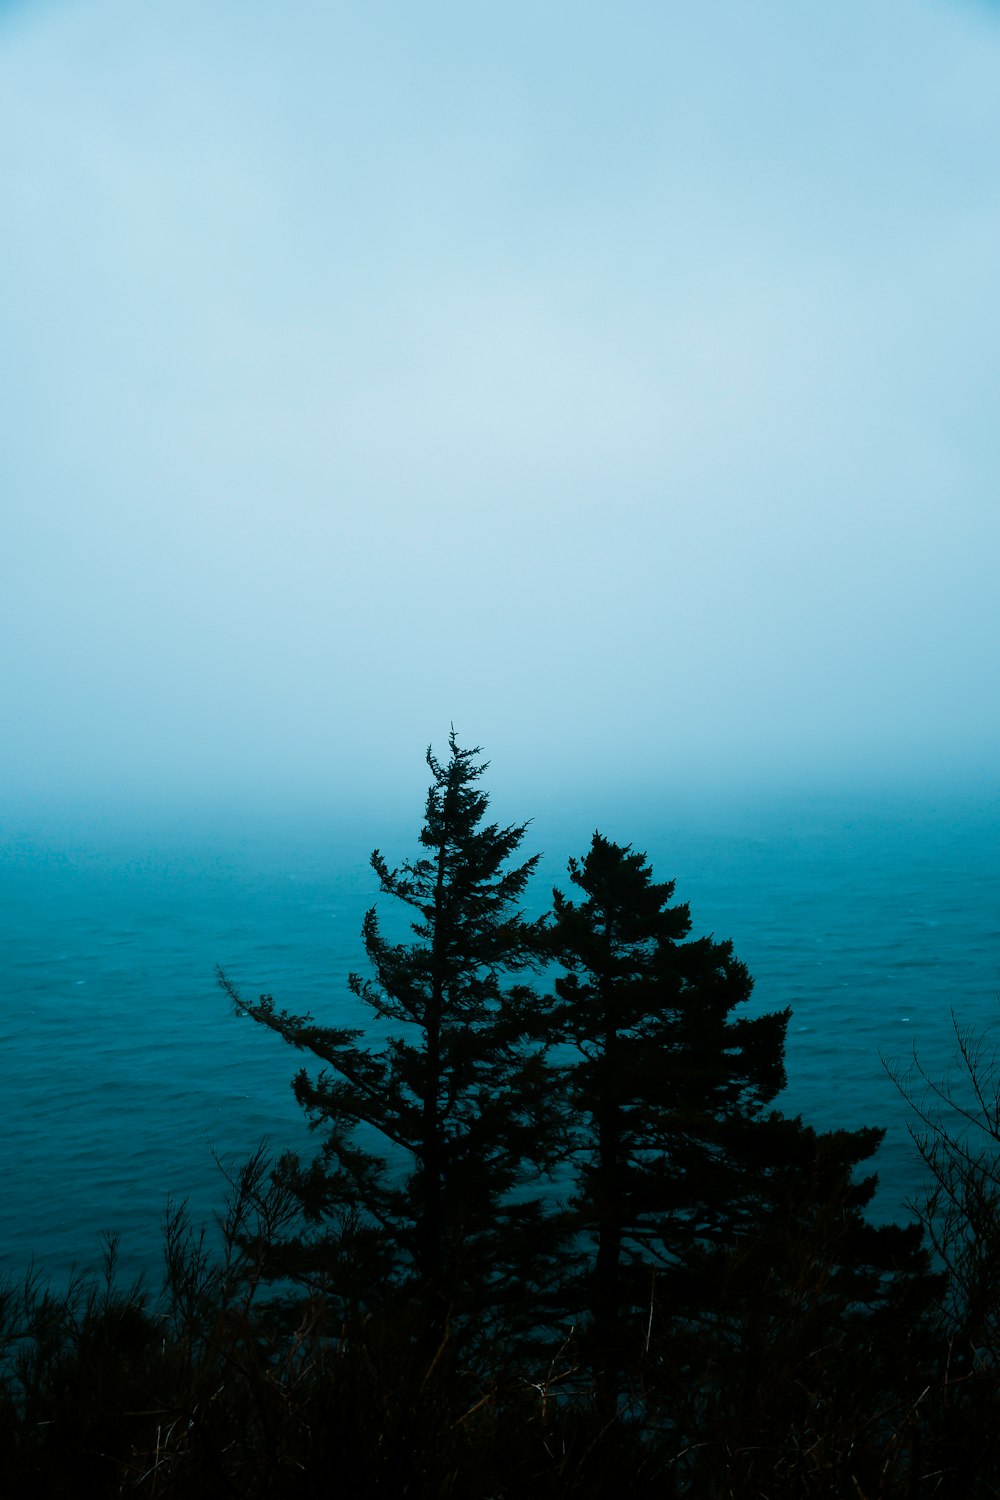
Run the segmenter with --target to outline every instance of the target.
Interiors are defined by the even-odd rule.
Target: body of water
[[[213,980],[217,962],[249,993],[272,992],[279,1004],[335,1022],[364,1015],[346,989],[347,973],[366,968],[358,932],[365,909],[378,897],[367,856],[378,841],[392,861],[415,851],[419,814],[383,838],[360,822],[330,819],[324,827],[274,819],[231,826],[21,816],[6,832],[0,854],[0,906],[3,928],[0,1088],[6,1125],[0,1200],[0,1269],[17,1274],[31,1262],[57,1277],[99,1258],[102,1231],[120,1231],[125,1267],[158,1275],[161,1218],[167,1198],[188,1199],[196,1219],[209,1219],[226,1194],[222,1170],[267,1136],[277,1148],[309,1146],[288,1082],[303,1058],[232,1011]],[[821,1127],[885,1124],[889,1133],[878,1159],[881,1216],[904,1216],[903,1200],[921,1186],[904,1105],[884,1071],[879,1054],[907,1062],[915,1050],[933,1078],[944,1077],[955,1056],[950,1013],[976,1028],[994,1025],[1000,984],[1000,814],[989,790],[950,788],[908,793],[768,796],[687,808],[649,806],[600,823],[606,836],[648,850],[658,879],[677,879],[676,899],[691,903],[693,933],[729,937],[756,980],[753,1004],[760,1009],[793,1008],[787,1054],[789,1085],[781,1104]],[[553,882],[565,886],[566,855],[585,853],[594,822],[566,808],[535,819],[523,849],[546,851],[529,903],[543,910]]]

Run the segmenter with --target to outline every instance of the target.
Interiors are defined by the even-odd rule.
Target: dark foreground
[[[167,1284],[160,1298],[116,1284],[112,1254],[104,1271],[60,1294],[27,1284],[7,1290],[3,1306],[4,1359],[0,1389],[0,1444],[6,1496],[266,1497],[375,1496],[441,1497],[630,1496],[841,1497],[961,1500],[1000,1493],[996,1350],[970,1343],[970,1309],[957,1308],[940,1280],[936,1302],[876,1316],[825,1305],[824,1266],[802,1264],[800,1281],[691,1315],[657,1303],[631,1348],[605,1364],[568,1329],[512,1337],[501,1328],[453,1327],[431,1340],[425,1320],[402,1305],[340,1323],[318,1296],[263,1296],[252,1244],[229,1244],[217,1261],[177,1217],[169,1225]],[[994,1326],[997,1298],[976,1312],[980,1339]]]

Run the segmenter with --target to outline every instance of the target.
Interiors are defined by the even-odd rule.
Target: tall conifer
[[[374,905],[363,919],[363,939],[374,977],[349,976],[350,990],[373,1012],[371,1029],[332,1026],[277,1008],[269,995],[247,1002],[224,980],[240,1011],[316,1057],[322,1070],[314,1077],[303,1068],[293,1080],[296,1097],[322,1136],[322,1148],[310,1167],[287,1155],[280,1170],[310,1217],[327,1230],[312,1243],[312,1260],[323,1257],[343,1274],[365,1256],[384,1288],[406,1288],[439,1327],[450,1312],[503,1301],[521,1261],[521,1248],[539,1211],[530,1187],[550,1148],[546,1077],[540,1052],[529,1040],[534,993],[515,978],[538,965],[544,921],[525,921],[518,904],[539,856],[511,865],[527,825],[502,827],[485,821],[489,798],[477,784],[485,769],[477,749],[460,749],[453,730],[445,762],[426,752],[431,775],[419,857],[392,869],[377,849],[371,859],[382,892],[413,909],[412,941],[393,942],[384,937]]]
[[[688,906],[671,904],[674,882],[655,883],[646,857],[595,834],[586,857],[569,861],[570,879],[585,897],[577,904],[555,890],[551,950],[567,972],[557,979],[549,1018],[552,1040],[567,1044],[563,1073],[578,1128],[573,1219],[594,1241],[588,1301],[599,1343],[611,1343],[630,1306],[647,1294],[649,1265],[679,1252],[682,1243],[730,1209],[736,1187],[720,1136],[728,1118],[759,1111],[784,1085],[783,1048],[789,1012],[733,1019],[731,1012],[749,998],[753,982],[729,943],[707,938],[685,942],[691,926]]]
[[[575,1125],[574,1190],[567,1218],[567,1259],[577,1256],[578,1273],[562,1286],[570,1307],[589,1312],[592,1343],[611,1369],[635,1362],[639,1347],[649,1347],[652,1285],[658,1279],[663,1317],[696,1317],[707,1307],[717,1316],[730,1298],[781,1297],[806,1264],[823,1263],[823,1298],[829,1309],[882,1301],[889,1290],[886,1272],[923,1270],[918,1234],[892,1226],[875,1229],[862,1218],[877,1179],[854,1183],[852,1171],[875,1152],[883,1132],[869,1129],[820,1134],[769,1107],[785,1081],[783,1058],[789,1011],[739,1015],[752,992],[752,979],[728,941],[690,937],[689,907],[671,904],[674,882],[655,883],[646,856],[596,834],[584,859],[569,861],[570,880],[584,895],[578,903],[555,890],[550,950],[563,967],[548,1014],[549,1042],[560,1046],[562,1084]]]

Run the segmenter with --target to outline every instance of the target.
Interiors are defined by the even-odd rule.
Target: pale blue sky
[[[990,768],[1000,747],[997,560],[1000,537],[1000,8],[954,0],[548,3],[193,3],[189,0],[29,0],[0,8],[0,401],[3,781],[15,795],[128,787],[137,795],[323,787],[395,777],[454,723],[526,789],[635,776],[655,784],[763,773],[800,778]]]

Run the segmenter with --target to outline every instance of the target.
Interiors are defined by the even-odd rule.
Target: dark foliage
[[[557,979],[547,1016],[550,1041],[561,1046],[560,1091],[575,1121],[573,1156],[576,1184],[571,1223],[595,1242],[586,1300],[600,1343],[614,1342],[629,1316],[648,1302],[651,1270],[673,1267],[699,1239],[722,1239],[747,1213],[747,1198],[755,1196],[759,1164],[747,1126],[784,1083],[783,1052],[788,1012],[736,1020],[730,1013],[749,998],[752,980],[727,943],[708,938],[686,941],[691,925],[687,906],[670,904],[674,883],[655,884],[645,857],[595,834],[586,857],[569,863],[570,879],[585,895],[577,904],[555,890],[550,950],[567,972]]]
[[[947,1405],[930,1407],[928,1421],[948,1472],[962,1475],[970,1493],[1000,1494],[1000,1190],[1000,1055],[995,1030],[964,1026],[952,1015],[956,1046],[954,1073],[942,1080],[931,1079],[915,1053],[908,1071],[893,1063],[886,1068],[912,1110],[911,1135],[927,1170],[927,1191],[910,1204],[922,1222],[945,1281],[935,1326],[939,1342],[947,1349]]]
[[[567,1225],[575,1237],[579,1270],[558,1291],[590,1314],[589,1343],[611,1390],[664,1340],[657,1330],[666,1315],[666,1339],[674,1366],[691,1330],[730,1328],[732,1346],[746,1345],[751,1330],[795,1323],[803,1340],[824,1339],[862,1308],[888,1319],[891,1306],[926,1286],[919,1228],[873,1227],[863,1217],[877,1179],[855,1180],[854,1171],[874,1154],[883,1134],[878,1129],[820,1133],[768,1107],[783,1084],[787,1011],[751,1016],[737,1011],[749,1000],[753,981],[728,942],[690,937],[689,909],[672,903],[674,883],[655,883],[646,857],[595,834],[586,857],[569,863],[570,879],[584,896],[577,904],[555,891],[551,950],[564,968],[548,1013],[549,1039],[561,1051],[560,1093],[574,1122],[573,1157],[576,1186]],[[824,1267],[805,1292],[800,1280],[807,1265]]]
[[[213,1255],[178,1213],[168,1219],[168,1276],[161,1297],[115,1286],[113,1274],[80,1279],[62,1296],[33,1284],[9,1289],[0,1306],[0,1453],[5,1495],[43,1500],[70,1495],[315,1500],[330,1495],[496,1498],[603,1497],[625,1488],[636,1498],[726,1496],[736,1500],[834,1500],[846,1495],[873,1500],[978,1500],[998,1493],[1000,1466],[989,1418],[996,1382],[951,1376],[947,1342],[932,1341],[913,1363],[912,1342],[886,1340],[875,1325],[810,1329],[809,1304],[821,1295],[829,1267],[803,1253],[796,1280],[802,1306],[719,1308],[696,1319],[667,1319],[634,1369],[629,1391],[610,1413],[571,1338],[544,1361],[522,1355],[514,1362],[485,1338],[475,1352],[447,1336],[429,1349],[419,1303],[343,1322],[321,1299],[303,1294],[285,1303],[262,1298],[256,1265],[231,1236],[257,1209],[244,1201],[241,1214],[229,1213],[222,1253]],[[260,1158],[236,1188],[258,1198],[268,1192]]]
[[[543,923],[525,921],[517,906],[537,859],[511,865],[526,825],[503,827],[485,821],[489,797],[476,785],[485,768],[476,751],[459,748],[453,732],[446,763],[427,752],[432,778],[420,840],[423,855],[392,870],[377,850],[371,860],[383,892],[414,910],[413,941],[395,944],[383,936],[375,907],[366,914],[362,934],[374,977],[350,976],[351,991],[372,1011],[372,1036],[357,1028],[327,1026],[276,1008],[270,996],[247,1002],[222,978],[238,1009],[316,1057],[323,1067],[315,1077],[302,1070],[294,1080],[296,1096],[323,1137],[320,1155],[309,1165],[284,1157],[279,1173],[313,1222],[323,1227],[283,1263],[290,1272],[321,1274],[336,1297],[352,1281],[347,1305],[372,1307],[401,1291],[422,1300],[438,1333],[452,1314],[518,1301],[541,1203],[531,1189],[554,1150],[553,1121],[542,1054],[531,1041],[536,994],[513,977],[540,964]]]

